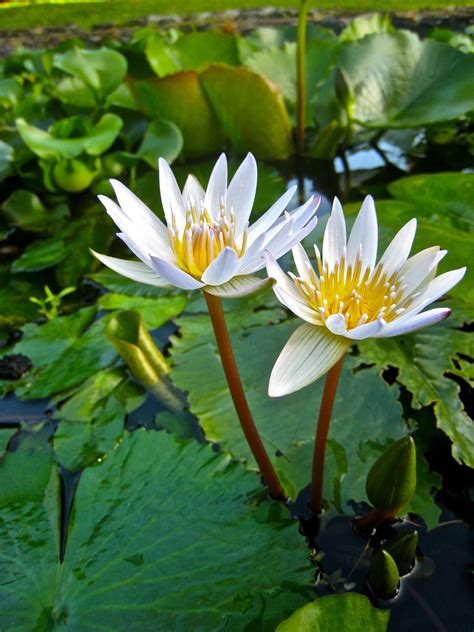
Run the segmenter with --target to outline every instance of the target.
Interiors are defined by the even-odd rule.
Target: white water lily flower
[[[422,312],[427,306],[441,297],[459,282],[465,274],[466,268],[451,271],[436,277],[437,265],[447,252],[436,246],[424,250],[408,259],[416,231],[416,220],[412,219],[398,232],[377,264],[378,229],[374,201],[370,195],[365,200],[355,221],[347,243],[345,219],[339,202],[336,198],[324,234],[322,257],[315,245],[318,274],[313,268],[303,246],[299,244],[293,248],[293,255],[298,274],[285,274],[270,253],[266,254],[268,275],[275,280],[274,290],[279,300],[295,314],[307,322],[299,327],[291,336],[277,360],[271,374],[268,395],[275,397],[285,395],[300,389],[319,378],[335,365],[353,342],[371,337],[380,338],[405,334],[441,321],[449,316],[450,308],[437,308]]]
[[[98,196],[108,213],[120,229],[118,235],[138,258],[139,262],[124,260],[101,254],[94,253],[99,260],[114,271],[133,280],[160,287],[172,285],[185,290],[202,289],[211,294],[222,297],[242,296],[260,288],[267,281],[252,274],[265,267],[265,251],[269,251],[275,259],[279,258],[314,229],[317,221],[315,215],[320,199],[311,198],[303,205],[290,213],[284,212],[294,194],[295,186],[280,197],[270,209],[250,227],[248,222],[254,201],[257,183],[257,166],[253,156],[249,153],[227,187],[227,160],[223,153],[215,164],[206,192],[194,176],[190,175],[181,193],[168,163],[163,159],[159,159],[159,181],[161,197],[167,226],[125,186],[116,180],[111,180],[119,205],[105,196]]]

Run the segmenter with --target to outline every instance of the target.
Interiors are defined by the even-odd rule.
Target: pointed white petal
[[[437,308],[424,312],[420,313],[407,319],[397,319],[387,324],[375,337],[390,337],[398,335],[406,334],[439,322],[445,319],[450,315],[451,311],[449,308]]]
[[[122,240],[135,256],[151,268],[151,263],[149,255],[146,251],[132,240],[130,236],[124,233],[117,233],[117,236]]]
[[[269,388],[269,396],[277,397],[289,394],[302,388],[315,381],[333,367],[351,345],[351,341],[341,336],[334,336],[326,328],[304,323],[291,336],[280,354],[274,366],[270,377]]]
[[[227,162],[225,154],[221,154],[212,171],[205,195],[205,207],[212,216],[216,217],[220,212],[222,206],[226,207],[227,175]]]
[[[348,338],[352,340],[361,340],[376,336],[386,327],[386,322],[382,319],[378,319],[372,322],[360,325],[349,331],[344,335]]]
[[[314,325],[319,325],[323,324],[319,314],[312,309],[309,304],[304,301],[303,297],[297,297],[293,294],[288,293],[279,286],[274,284],[273,290],[279,301],[284,305],[294,314],[303,320]]]
[[[262,234],[266,232],[275,222],[287,207],[297,188],[296,186],[293,186],[280,197],[272,206],[269,210],[265,213],[249,228],[248,247]]]
[[[377,252],[378,240],[378,233],[377,220],[373,198],[371,196],[367,196],[355,221],[347,245],[347,260],[348,264],[353,266],[360,251],[362,256],[362,274],[367,268],[373,269],[375,264]]]
[[[135,281],[158,287],[169,287],[170,283],[147,266],[142,262],[128,261],[95,252],[96,251],[91,250],[92,254],[106,266],[119,274]]]
[[[236,276],[226,283],[216,286],[207,285],[204,289],[207,293],[224,298],[236,298],[248,295],[258,291],[263,288],[271,284],[271,279],[267,278],[263,279],[252,275],[239,275],[241,276]]]
[[[464,276],[466,271],[466,267],[447,272],[433,279],[426,287],[423,292],[412,304],[407,312],[407,316],[411,313],[420,311],[449,292],[453,287],[459,283]]]
[[[447,250],[440,250],[438,245],[424,250],[411,257],[400,270],[399,277],[404,277],[402,282],[406,287],[403,292],[403,298],[413,293],[425,282],[432,279],[436,273],[437,265],[446,254]]]
[[[400,229],[391,242],[380,259],[379,264],[383,266],[385,272],[388,278],[401,267],[406,262],[412,246],[416,231],[417,223],[417,219],[412,219]]]
[[[203,283],[195,279],[190,275],[181,269],[175,264],[155,256],[150,257],[153,268],[158,274],[166,279],[171,284],[181,289],[190,290],[198,289],[204,286]]]
[[[325,319],[325,324],[329,331],[335,335],[339,335],[344,336],[347,331],[345,317],[341,314],[332,314]]]
[[[285,238],[283,234],[281,239],[270,244],[267,247],[277,259],[281,257],[294,247],[297,243],[302,241],[306,237],[313,231],[317,224],[318,219],[315,217],[303,228],[293,234],[291,233]]]
[[[219,254],[209,265],[203,273],[201,278],[206,285],[219,285],[228,281],[234,276],[239,266],[239,259],[237,253],[232,248],[226,247]]]
[[[328,265],[329,270],[332,271],[336,263],[341,261],[344,254],[344,250],[346,246],[346,229],[345,220],[342,207],[337,197],[334,200],[331,214],[327,222],[323,242],[323,262]]]
[[[300,242],[292,248],[292,252],[296,267],[300,278],[309,283],[311,283],[311,279],[309,271],[312,267],[308,256],[304,248]]]
[[[203,188],[199,182],[196,177],[190,174],[187,179],[184,187],[182,196],[184,203],[185,209],[195,208],[199,211],[201,211],[204,201],[205,193]]]
[[[255,198],[257,183],[257,165],[255,159],[251,153],[249,153],[237,170],[229,185],[227,192],[227,208],[229,212],[233,209],[235,216],[236,234],[240,235],[246,226],[249,219]]]
[[[163,222],[129,189],[118,180],[112,179],[110,181],[116,195],[119,205],[124,213],[133,221],[139,220],[148,226],[152,230],[157,233],[158,237],[166,243],[168,240],[167,229]]]
[[[184,224],[185,220],[185,210],[183,200],[175,178],[168,164],[163,158],[159,158],[159,183],[161,199],[165,216],[168,226],[172,225],[173,216],[179,229]]]

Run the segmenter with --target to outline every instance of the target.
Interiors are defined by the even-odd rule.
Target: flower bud
[[[369,571],[368,578],[369,583],[375,595],[382,599],[387,599],[391,598],[395,595],[400,583],[398,569],[394,560],[388,552],[382,549],[378,549],[375,553],[372,559]]]
[[[396,563],[400,577],[407,574],[413,569],[415,561],[416,550],[418,543],[418,532],[415,530],[410,532],[397,535],[397,536],[387,542],[384,546],[385,551],[389,553]]]
[[[367,497],[375,508],[391,516],[396,516],[408,503],[416,490],[416,450],[414,440],[410,437],[405,437],[392,445],[384,452],[371,468],[367,477],[366,486]]]

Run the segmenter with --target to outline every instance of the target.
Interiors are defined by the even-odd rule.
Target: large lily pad
[[[0,628],[20,631],[65,626],[80,631],[91,629],[122,629],[225,630],[238,631],[255,626],[260,630],[274,631],[276,624],[309,599],[312,570],[296,523],[288,517],[286,509],[263,498],[256,478],[207,446],[194,443],[183,446],[166,433],[140,430],[125,437],[121,445],[101,464],[85,471],[78,485],[63,565],[58,564],[58,528],[57,511],[59,492],[53,470],[27,504],[10,497],[4,504],[1,516],[5,544],[0,553]],[[25,459],[11,455],[17,470],[21,472]],[[6,489],[13,474],[11,470],[2,479],[1,489]]]
[[[282,94],[276,86],[263,77],[243,67],[234,68],[223,65],[215,64],[200,74],[200,79],[205,92],[224,130],[237,151],[241,154],[251,150],[257,157],[263,159],[286,159],[292,154],[291,124]]]
[[[278,354],[296,325],[295,321],[270,326],[250,327],[249,314],[230,311],[227,315],[235,352],[243,383],[255,420],[272,460],[283,479],[286,490],[292,498],[309,483],[316,419],[323,387],[323,379],[291,396],[279,399],[269,399],[267,392],[269,374]],[[361,363],[356,359],[349,357],[346,362],[338,392],[330,432],[325,485],[325,498],[344,511],[348,499],[365,500],[365,475],[387,442],[401,437],[405,432],[401,416],[402,410],[397,400],[398,388],[390,388],[381,378],[375,368],[352,372]],[[217,442],[238,458],[247,459],[252,468],[254,463],[244,438],[229,395],[207,314],[191,317],[180,317],[181,338],[173,338],[172,356],[175,364],[172,378],[177,386],[187,392],[192,412],[197,415],[207,439]],[[266,312],[257,312],[263,319]],[[204,365],[207,371],[199,370]]]
[[[349,113],[354,121],[366,127],[383,129],[418,127],[442,121],[453,120],[474,109],[474,93],[472,89],[472,75],[474,71],[474,58],[448,45],[429,40],[421,41],[416,34],[405,31],[369,35],[346,46],[341,50],[339,65],[344,72],[355,102]]]

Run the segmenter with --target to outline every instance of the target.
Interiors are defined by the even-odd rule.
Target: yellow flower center
[[[361,260],[359,256],[354,265],[347,266],[345,258],[337,263],[333,270],[329,271],[328,266],[323,264],[318,256],[319,280],[316,276],[313,269],[309,269],[310,282],[298,277],[291,275],[299,291],[312,308],[319,313],[323,323],[330,315],[342,314],[346,321],[346,326],[348,330],[375,320],[380,317],[389,322],[405,311],[407,301],[402,299],[405,287],[402,283],[403,279],[395,273],[388,277],[382,266],[378,265],[373,273],[367,269],[363,272]]]
[[[245,251],[247,239],[247,230],[237,239],[234,214],[232,210],[228,219],[224,206],[217,217],[211,217],[207,209],[202,209],[199,213],[195,207],[186,210],[186,223],[184,229],[178,230],[174,221],[172,226],[168,227],[169,241],[179,266],[194,277],[200,279],[203,273],[209,265],[219,254],[224,248],[229,247],[235,250],[240,258]]]

